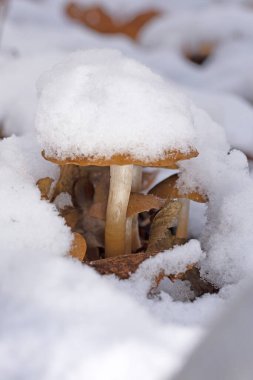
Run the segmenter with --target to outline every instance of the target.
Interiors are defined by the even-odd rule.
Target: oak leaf
[[[40,191],[41,195],[41,199],[45,200],[49,200],[49,197],[51,186],[54,180],[53,179],[49,177],[44,177],[46,178],[39,179],[36,184]]]
[[[171,248],[174,244],[174,237],[170,231],[170,228],[175,227],[177,223],[178,214],[181,208],[180,202],[173,200],[167,200],[164,206],[155,216],[151,225],[150,234],[147,250],[147,252],[154,252],[166,250]]]
[[[77,259],[81,261],[82,262],[84,261],[86,254],[87,246],[86,242],[84,238],[81,234],[77,233],[73,233],[74,237],[71,248],[70,253],[69,253],[72,257]]]

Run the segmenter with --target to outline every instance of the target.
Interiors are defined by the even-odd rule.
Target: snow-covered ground
[[[253,181],[246,157],[253,158],[253,83],[251,74],[253,58],[253,10],[251,1],[172,1],[160,0],[157,5],[164,15],[146,25],[136,44],[122,35],[107,36],[96,33],[64,16],[64,0],[11,0],[4,25],[0,49],[0,125],[4,139],[0,141],[0,371],[0,378],[4,380],[106,379],[110,380],[139,379],[155,380],[170,379],[180,371],[197,344],[208,333],[213,322],[238,292],[244,292],[244,282],[250,281],[253,269]],[[102,277],[93,270],[68,256],[73,237],[55,205],[42,200],[35,182],[44,177],[59,178],[59,168],[41,157],[41,145],[54,143],[54,137],[69,149],[72,145],[78,151],[90,148],[92,155],[98,145],[104,154],[119,142],[121,151],[133,145],[132,136],[144,136],[151,139],[136,143],[135,149],[145,156],[146,144],[164,146],[168,137],[163,127],[167,115],[173,123],[178,123],[178,114],[184,114],[185,122],[182,126],[182,138],[193,143],[199,153],[199,157],[181,163],[180,187],[188,191],[197,190],[208,196],[208,204],[191,203],[189,242],[144,262],[128,280],[120,280],[113,276]],[[206,294],[192,302],[184,301],[190,290],[178,282],[161,284],[160,297],[148,298],[147,294],[161,267],[171,274],[185,271],[188,265],[198,262],[203,276],[221,289],[217,294]],[[69,61],[69,55],[72,51],[94,49],[117,49],[130,58],[127,69],[117,67],[118,52],[109,64],[106,51],[98,60],[109,67],[108,73],[91,59],[88,74],[81,71],[72,73],[62,66],[49,71],[56,63]],[[99,130],[98,142],[85,146],[85,140],[94,138],[92,131],[86,130],[81,139],[71,132],[83,121],[82,106],[75,101],[76,92],[87,105],[91,119]],[[104,6],[116,16],[125,14],[124,8],[131,14],[154,5],[152,0],[135,2],[103,0]],[[184,54],[186,47],[196,53],[201,43],[213,44],[211,54],[201,67],[190,61]],[[144,77],[143,96],[149,95],[147,103],[132,93],[134,86],[125,72],[131,66],[138,85]],[[94,80],[106,79],[108,102],[101,102],[101,81],[95,89],[91,86]],[[123,135],[116,127],[122,114],[120,106],[124,103],[133,114],[124,116]],[[157,123],[155,140],[144,131],[148,123]],[[75,92],[63,92],[63,80],[76,83]],[[104,118],[96,118],[92,109],[112,112]],[[132,60],[137,60],[164,78],[158,77]],[[203,346],[210,358],[215,345]],[[62,118],[64,134],[62,138],[57,135]],[[253,318],[252,301],[249,296],[248,312]],[[166,178],[168,170],[162,169],[158,179]],[[168,93],[170,108],[164,100],[165,88]],[[172,143],[178,142],[181,136],[175,132]],[[43,137],[38,140],[35,124]],[[221,359],[226,347],[222,339]],[[117,103],[109,102],[118,93]],[[107,136],[103,147],[103,134],[106,130]],[[51,134],[56,122],[58,131]],[[194,355],[188,367],[194,366]],[[171,97],[176,86],[176,98]],[[44,85],[49,86],[43,96]],[[67,124],[72,128],[69,136]]]

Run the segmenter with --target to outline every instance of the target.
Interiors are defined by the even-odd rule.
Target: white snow
[[[177,49],[182,49],[186,48],[196,50],[201,43],[211,43],[215,45],[228,40],[237,40],[250,38],[252,41],[253,35],[253,12],[245,8],[234,5],[221,5],[214,5],[197,9],[186,10],[181,12],[175,12],[172,17],[166,14],[162,17],[154,20],[150,26],[148,25],[143,31],[141,39],[142,43],[148,46],[164,46]]]
[[[39,101],[37,109],[36,124],[41,145],[45,151],[46,155],[61,158],[84,156],[89,157],[110,157],[115,154],[128,154],[135,158],[147,161],[164,157],[166,151],[178,149],[185,152],[194,147],[195,136],[190,103],[177,89],[173,84],[167,83],[145,66],[131,59],[124,57],[119,51],[103,50],[93,50],[74,53],[62,63],[55,66],[52,70],[45,73],[39,83]]]
[[[183,369],[172,379],[177,380],[187,380],[204,379],[208,380],[219,379],[225,379],[236,380],[242,377],[246,380],[251,380],[253,371],[252,360],[253,338],[252,331],[253,301],[252,296],[253,284],[252,280],[242,287],[238,293],[236,298],[229,305],[226,311],[222,313],[210,327],[209,333],[190,357]]]
[[[228,141],[232,148],[236,148],[241,150],[249,157],[253,157],[253,110],[251,105],[243,99],[238,96],[232,94],[213,91],[190,90],[189,95],[198,106],[206,110],[217,123],[224,127]]]
[[[200,333],[198,328],[164,325],[133,297],[120,290],[120,282],[115,279],[102,278],[92,270],[65,256],[70,248],[71,236],[69,230],[63,223],[63,219],[58,216],[54,206],[40,200],[40,194],[35,185],[37,178],[30,169],[30,160],[36,161],[36,166],[42,176],[45,164],[49,169],[50,176],[55,177],[49,168],[55,167],[43,160],[38,151],[35,157],[28,138],[12,137],[1,142],[0,166],[1,184],[1,222],[0,317],[0,375],[5,379],[19,377],[26,380],[39,379],[53,380],[60,377],[64,380],[81,379],[84,375],[91,379],[118,379],[119,374],[121,379],[139,379],[143,374],[148,379],[160,378],[176,370],[180,364],[180,357],[194,345]],[[153,260],[155,266],[159,260],[167,264],[168,271],[174,272],[179,264],[182,270],[193,260],[197,260],[201,253],[198,242],[189,242],[189,248],[193,254],[186,257],[186,247],[178,248],[172,256],[168,252]],[[136,276],[135,283],[140,298],[148,306],[142,280],[141,271],[148,273],[146,263]],[[138,360],[135,366],[130,365],[134,360]]]
[[[63,13],[64,0],[12,0],[3,30],[0,54],[0,124],[6,135],[16,134],[0,142],[0,359],[0,378],[6,380],[28,380],[135,379],[159,380],[172,378],[182,367],[200,339],[208,333],[208,339],[200,347],[185,368],[186,378],[198,380],[204,377],[217,378],[225,362],[230,380],[238,375],[234,370],[236,360],[241,371],[251,370],[249,363],[244,361],[251,352],[250,322],[252,285],[246,293],[241,284],[253,276],[253,237],[253,193],[252,160],[249,169],[246,157],[234,147],[253,157],[252,58],[252,0],[216,1],[209,0],[159,0],[159,6],[169,14],[147,25],[143,35],[142,44],[136,44],[122,36],[103,36],[66,18]],[[173,127],[164,128],[169,119],[161,104],[178,105],[170,108],[190,135],[184,135],[184,148],[192,141],[200,153],[198,157],[180,164],[181,175],[178,184],[185,190],[197,189],[208,196],[209,202],[203,205],[191,202],[190,240],[186,245],[164,252],[143,263],[129,280],[120,281],[114,276],[102,277],[68,256],[73,236],[56,209],[71,203],[68,195],[60,194],[55,205],[41,200],[36,181],[44,177],[58,178],[60,169],[42,158],[41,149],[35,138],[34,117],[36,113],[36,83],[40,75],[61,60],[66,62],[45,73],[40,86],[41,95],[51,121],[56,103],[64,118],[56,132],[65,131],[69,138],[74,124],[87,132],[76,116],[70,120],[67,114],[76,90],[80,100],[86,96],[85,104],[103,111],[112,97],[116,99],[112,109],[117,119],[108,114],[101,117],[114,128],[102,144],[102,135],[98,136],[101,150],[116,147],[118,138],[122,144],[119,148],[129,147],[131,135],[140,139],[134,149],[147,156],[180,137]],[[164,280],[160,287],[160,294],[151,299],[146,296],[162,266],[168,274],[180,271],[197,261],[202,274],[221,288],[218,294],[207,294],[191,302],[181,302],[192,298],[189,286],[179,281],[174,283]],[[104,6],[116,17],[129,17],[157,2],[140,0],[135,2],[103,0]],[[74,56],[67,58],[70,51],[103,48],[122,50],[122,54],[102,52],[96,66],[76,65]],[[181,49],[198,47],[203,40],[215,42],[215,49],[204,65],[198,66],[185,58]],[[125,115],[124,126],[128,139],[121,141],[115,125],[121,115],[119,105],[126,104],[126,97],[136,114]],[[218,324],[213,327],[209,325],[241,287],[244,293]],[[90,140],[99,121],[94,112],[89,141],[84,141],[85,151],[95,149]],[[150,146],[145,147],[146,138],[152,139],[146,131],[139,137],[137,133],[152,123],[156,126]],[[53,102],[42,92],[51,86],[51,76],[55,72],[52,85],[58,84],[56,94],[50,92]],[[46,122],[42,127],[47,142],[56,135]],[[105,84],[108,97],[104,105],[96,101]],[[88,121],[86,110],[73,101],[73,108]],[[95,89],[84,75],[84,70],[98,80]],[[211,117],[196,107],[180,92],[185,92],[198,106],[206,110]],[[143,98],[136,95],[136,86],[142,90]],[[165,80],[152,73],[147,66],[162,75]],[[163,169],[159,178],[172,173]],[[160,111],[156,118],[150,113]],[[59,141],[62,153],[62,135]],[[83,147],[78,138],[79,150]],[[67,80],[71,86],[64,87]]]

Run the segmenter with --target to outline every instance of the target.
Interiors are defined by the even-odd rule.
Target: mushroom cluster
[[[177,241],[187,238],[189,199],[202,202],[205,198],[197,193],[181,194],[177,186],[178,175],[173,176],[152,188],[148,194],[143,194],[143,167],[177,169],[179,161],[191,159],[199,155],[195,146],[195,132],[190,102],[171,84],[165,82],[157,75],[143,65],[123,56],[120,52],[112,50],[92,50],[72,54],[66,61],[57,65],[42,77],[39,84],[39,99],[36,120],[37,130],[45,159],[59,165],[65,176],[70,176],[68,188],[74,204],[78,203],[76,199],[77,188],[86,200],[86,213],[82,212],[82,217],[91,217],[104,222],[102,226],[104,238],[97,258],[109,258],[142,251],[146,249],[141,231],[141,212],[159,211],[165,207],[165,203],[180,198],[177,219]],[[50,197],[52,201],[65,187],[58,187]],[[79,228],[78,232],[86,238],[89,250],[89,242],[86,236],[87,232]],[[154,219],[154,213],[148,217],[149,229]],[[100,188],[94,178],[100,176]],[[97,196],[103,185],[103,196]],[[174,226],[165,226],[166,229]]]

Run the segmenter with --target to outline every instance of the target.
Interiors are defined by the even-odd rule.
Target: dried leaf
[[[87,210],[91,205],[93,201],[94,193],[94,189],[93,185],[89,182],[88,176],[86,176],[78,179],[75,183],[73,189],[72,200],[73,198],[73,204],[77,207],[83,210]]]
[[[137,15],[133,18],[129,20],[123,22],[122,20],[112,18],[104,9],[98,6],[90,7],[83,7],[78,5],[78,3],[72,2],[66,5],[65,11],[67,15],[71,18],[98,32],[108,34],[124,34],[133,39],[137,38],[140,31],[145,24],[155,17],[159,15],[159,12],[151,9]]]
[[[217,287],[201,277],[199,269],[196,267],[196,263],[187,265],[186,271],[181,273],[172,274],[166,273],[162,270],[155,278],[152,286],[147,296],[150,298],[156,297],[160,293],[158,288],[161,282],[165,278],[169,278],[173,282],[178,280],[183,281],[189,281],[191,289],[194,293],[194,297],[192,301],[197,297],[199,297],[207,293],[213,294],[218,292],[219,290]]]
[[[165,179],[152,188],[149,192],[149,194],[152,194],[163,199],[168,199],[168,198],[172,199],[185,198],[192,200],[196,202],[204,203],[208,201],[208,200],[206,196],[199,193],[197,191],[184,194],[178,189],[176,183],[179,177],[177,173]]]
[[[148,195],[137,193],[131,193],[129,200],[129,202],[127,212],[127,217],[131,217],[139,213],[153,209],[160,209],[164,204],[165,202],[166,201],[153,195],[152,194]]]
[[[170,275],[169,278],[173,281],[177,280],[188,281],[190,282],[191,288],[194,293],[196,297],[199,297],[203,295],[203,294],[210,293],[210,294],[217,293],[219,289],[217,287],[201,277],[199,269],[194,265],[189,265],[186,271],[186,272],[176,275],[172,276],[172,279]]]
[[[46,178],[39,179],[36,184],[38,187],[40,191],[41,195],[41,199],[46,200],[50,199],[49,198],[50,189],[52,184],[54,180],[53,179],[49,177],[44,177]]]
[[[131,217],[139,213],[151,210],[152,209],[159,209],[164,205],[165,201],[164,200],[152,195],[147,195],[139,193],[131,193],[128,206],[127,213],[126,217]],[[102,220],[106,220],[106,210],[107,204],[100,202],[98,203],[94,203],[89,210],[89,215]]]
[[[126,255],[122,255],[94,261],[88,263],[88,265],[92,267],[101,274],[106,275],[114,274],[121,279],[126,279],[130,277],[132,273],[136,271],[141,263],[145,260],[158,253],[145,253],[141,252],[133,254]]]
[[[57,196],[61,193],[64,192],[68,193],[72,195],[74,183],[79,178],[80,174],[79,167],[75,165],[64,165],[60,166],[60,176],[56,184],[52,197],[51,196],[51,201],[54,201]]]
[[[86,242],[84,238],[81,234],[77,233],[73,233],[74,237],[71,248],[70,253],[69,253],[72,257],[77,259],[83,262],[85,258],[87,247]]]
[[[67,225],[71,228],[72,231],[75,231],[76,228],[81,216],[81,212],[77,209],[72,207],[68,207],[62,210],[61,211],[61,216],[64,217],[65,220]]]
[[[151,225],[149,241],[148,245],[147,252],[155,252],[165,250],[171,248],[174,244],[174,237],[170,232],[169,228],[176,226],[177,222],[178,215],[181,208],[181,204],[177,201],[173,201],[169,200],[165,204],[163,208],[157,213]]]

